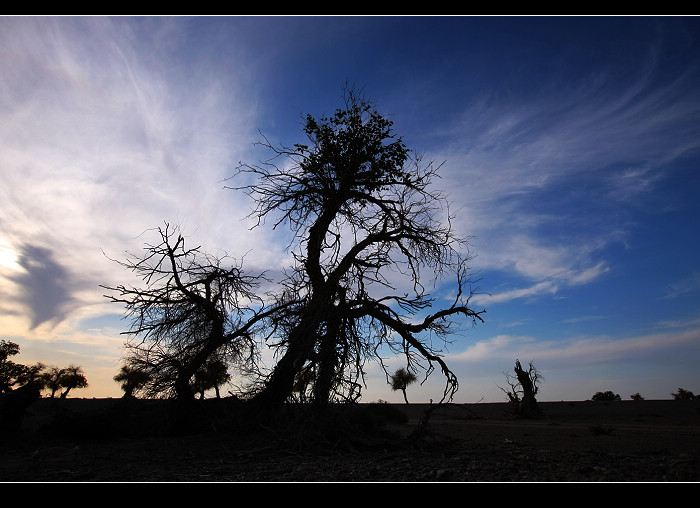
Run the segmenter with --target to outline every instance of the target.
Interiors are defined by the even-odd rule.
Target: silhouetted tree
[[[434,188],[438,167],[414,154],[392,132],[392,124],[354,90],[346,90],[344,107],[329,118],[306,117],[304,131],[310,143],[276,148],[266,140],[261,144],[272,152],[272,158],[258,165],[242,164],[233,177],[239,189],[249,194],[256,202],[252,215],[261,224],[274,216],[273,229],[283,224],[291,227],[293,265],[285,271],[275,294],[257,295],[263,275],[249,276],[238,266],[223,268],[222,260],[185,247],[185,239],[167,226],[159,229],[159,243],[146,245],[144,256],[130,256],[122,265],[142,278],[146,287],[102,286],[116,293],[111,300],[125,305],[132,323],[125,364],[149,373],[148,393],[193,400],[192,382],[196,373],[214,357],[252,378],[247,397],[252,404],[273,408],[293,398],[303,379],[303,393],[316,403],[358,400],[364,383],[364,363],[372,357],[380,361],[387,353],[403,354],[410,369],[426,368],[426,378],[438,367],[446,379],[443,400],[452,398],[458,387],[457,378],[444,361],[441,347],[459,323],[482,321],[482,312],[468,307],[472,293],[468,276],[468,242],[454,232],[450,208],[444,196]],[[425,288],[442,284],[449,276],[454,297],[448,306],[431,310],[437,299]],[[274,349],[276,363],[267,372],[259,361],[260,344]],[[275,163],[278,157],[286,161],[282,168]]]
[[[81,366],[71,365],[64,369],[63,368],[63,373],[59,380],[60,387],[66,389],[61,393],[60,398],[66,398],[69,392],[73,389],[80,388],[84,388],[88,386],[87,378],[85,376]]]
[[[670,394],[673,396],[674,400],[689,400],[697,398],[692,391],[686,390],[682,388],[678,388],[677,392]]]
[[[418,379],[415,374],[409,371],[404,368],[400,368],[394,372],[391,376],[391,387],[393,391],[401,390],[403,394],[406,405],[409,403],[406,392],[407,387]]]
[[[43,383],[46,388],[50,391],[50,398],[54,398],[57,391],[59,391],[61,387],[61,378],[64,373],[64,369],[59,368],[55,366],[47,366],[41,375]]]
[[[18,382],[22,387],[30,384],[40,389],[40,390],[45,388],[43,374],[46,367],[43,363],[39,362],[28,366],[18,378]]]
[[[199,247],[186,248],[184,237],[167,223],[165,227],[157,229],[159,243],[145,245],[143,256],[129,255],[126,261],[118,263],[142,278],[146,287],[101,286],[118,294],[107,297],[126,306],[132,328],[127,332],[133,339],[127,342],[126,366],[149,375],[144,390],[150,396],[175,397],[181,400],[193,400],[191,381],[196,372],[215,356],[240,366],[256,363],[257,350],[253,338],[256,332],[256,325],[274,311],[266,309],[255,291],[263,277],[259,275],[247,275],[239,265],[221,266],[228,258],[221,259],[201,252]],[[252,303],[258,303],[258,308],[253,310]]]
[[[523,369],[520,362],[517,359],[514,368],[515,376],[505,373],[506,379],[510,387],[508,390],[502,388],[500,389],[506,393],[508,397],[514,412],[519,416],[528,417],[536,416],[540,414],[540,409],[537,403],[536,396],[539,390],[540,384],[544,379],[540,372],[535,367],[532,361],[530,362],[527,370]]]
[[[20,346],[12,341],[0,340],[0,394],[11,391],[15,385],[21,384],[23,376],[27,375],[28,367],[14,362],[8,358],[19,354],[20,350]]]
[[[212,359],[196,372],[194,376],[193,385],[194,390],[200,394],[200,399],[204,399],[204,392],[213,388],[216,394],[216,399],[220,398],[220,393],[219,388],[228,382],[231,378],[226,363],[220,359]]]
[[[644,398],[638,393],[637,393],[630,395],[630,397],[633,400],[644,400]]]
[[[591,401],[616,401],[621,400],[620,394],[616,394],[611,391],[606,391],[604,392],[597,392],[592,396]]]
[[[134,397],[136,393],[146,385],[150,379],[149,373],[126,365],[121,367],[120,372],[112,378],[121,385],[121,388],[124,392],[124,397],[129,398]]]
[[[232,188],[246,191],[257,204],[251,215],[258,220],[258,226],[273,216],[274,228],[286,223],[294,237],[291,248],[295,263],[284,282],[285,295],[303,298],[280,317],[272,346],[279,352],[279,359],[254,400],[271,405],[281,404],[291,396],[299,373],[312,366],[315,372],[311,397],[320,405],[332,400],[357,400],[364,382],[362,365],[380,350],[403,354],[411,367],[427,360],[427,376],[438,366],[446,378],[443,400],[452,398],[459,385],[456,377],[444,361],[434,338],[445,339],[460,319],[481,320],[481,313],[469,308],[467,240],[457,236],[451,225],[452,216],[444,196],[433,187],[438,168],[413,154],[392,131],[392,124],[355,90],[345,90],[345,106],[329,118],[306,117],[304,131],[310,143],[276,147],[266,140],[260,143],[272,152],[272,158],[258,165],[242,164],[234,177],[244,182]],[[451,305],[429,314],[435,299],[425,290],[429,283],[436,285],[447,275],[455,277],[455,297]],[[277,157],[285,162],[278,167]]]
[[[89,386],[81,366],[70,365],[65,368],[59,368],[55,366],[46,367],[39,375],[42,381],[42,386],[50,390],[50,397],[54,398],[56,393],[62,389],[66,389],[60,394],[60,398],[66,398],[71,389],[82,388]]]

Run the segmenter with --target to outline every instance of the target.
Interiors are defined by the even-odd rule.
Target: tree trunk
[[[293,392],[295,378],[297,373],[303,366],[308,356],[304,353],[303,340],[299,331],[294,331],[290,340],[288,349],[279,361],[275,366],[271,375],[261,392],[252,399],[253,403],[260,406],[265,409],[271,409],[282,405]]]
[[[189,383],[191,376],[190,370],[180,369],[177,377],[174,384],[174,389],[177,399],[184,400],[189,400],[194,399],[194,395]]]
[[[286,351],[274,368],[262,391],[251,400],[263,409],[272,409],[280,406],[290,397],[294,390],[294,385],[297,374],[301,371],[312,352],[316,339],[317,328],[321,312],[318,304],[315,310],[312,302],[308,307],[314,310],[307,312],[300,322],[292,331],[288,339],[288,346]]]
[[[315,381],[314,398],[314,403],[318,406],[326,405],[330,400],[330,393],[335,374],[337,364],[336,347],[337,340],[340,329],[338,319],[334,319],[327,324],[327,331],[321,339],[319,347],[318,374]]]
[[[520,402],[520,414],[524,416],[533,416],[539,414],[539,408],[535,397],[536,393],[536,390],[528,372],[523,369],[519,361],[517,359],[514,370],[523,391],[523,396]]]

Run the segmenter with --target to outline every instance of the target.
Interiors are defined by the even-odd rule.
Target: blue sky
[[[649,399],[668,398],[679,386],[700,393],[700,204],[700,18],[684,17],[56,17],[0,17],[0,337],[21,344],[17,362],[83,366],[91,386],[71,395],[88,397],[121,396],[113,377],[118,371],[127,322],[120,319],[124,309],[108,302],[99,284],[131,283],[130,275],[104,256],[122,259],[125,251],[138,252],[149,237],[146,229],[173,222],[206,251],[244,256],[248,269],[277,269],[289,259],[281,235],[266,229],[249,230],[249,201],[223,185],[240,161],[255,163],[264,156],[254,145],[262,133],[274,143],[302,142],[301,116],[331,114],[341,103],[341,89],[346,80],[362,87],[411,148],[442,164],[440,184],[460,211],[455,224],[461,234],[472,237],[473,271],[479,283],[473,306],[487,309],[486,323],[463,328],[446,350],[446,358],[461,382],[456,402],[504,401],[500,388],[516,359],[534,363],[544,376],[540,400],[585,400],[598,391],[612,390],[625,398],[636,392]],[[403,400],[390,390],[375,367],[369,367],[364,400]],[[409,401],[438,400],[444,382],[436,372],[425,385],[409,387]]]

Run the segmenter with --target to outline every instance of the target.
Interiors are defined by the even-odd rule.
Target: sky
[[[668,399],[679,387],[700,393],[700,23],[697,17],[278,16],[224,17],[1,17],[0,27],[0,338],[20,344],[19,364],[82,365],[90,386],[71,392],[70,397],[118,397],[123,394],[113,377],[119,370],[129,322],[123,319],[124,308],[108,301],[101,287],[138,282],[113,260],[138,252],[164,222],[179,225],[192,245],[242,258],[250,271],[280,269],[289,259],[283,233],[251,227],[249,199],[225,186],[240,162],[255,163],[269,155],[256,144],[264,136],[276,145],[303,142],[302,117],[332,114],[342,103],[342,85],[352,82],[390,119],[408,147],[441,165],[439,184],[454,205],[458,233],[471,239],[474,308],[486,310],[484,323],[459,329],[445,349],[445,359],[461,383],[454,402],[500,402],[515,361],[532,362],[544,377],[538,400],[587,400],[596,392],[611,390],[625,399],[636,392],[648,399]],[[401,393],[392,392],[376,365],[369,364],[363,401],[403,401]],[[408,387],[411,402],[439,401],[445,381],[437,371],[426,382]]]

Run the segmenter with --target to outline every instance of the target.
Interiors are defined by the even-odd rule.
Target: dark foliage
[[[620,394],[616,394],[611,391],[606,391],[604,392],[596,392],[591,398],[592,401],[617,401],[621,400]]]
[[[670,394],[673,396],[674,400],[690,400],[698,398],[692,391],[686,390],[682,388],[678,388],[677,392]]]

